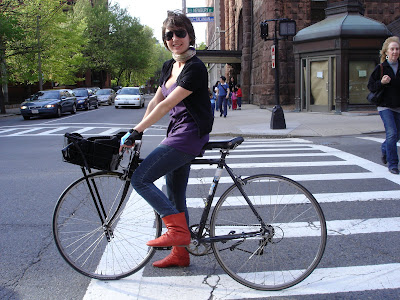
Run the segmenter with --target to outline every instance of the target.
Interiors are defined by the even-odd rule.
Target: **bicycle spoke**
[[[241,240],[235,239],[223,242],[216,242],[212,244],[215,255],[222,268],[235,280],[249,287],[262,290],[278,290],[293,286],[308,276],[315,268],[319,262],[325,249],[326,239],[326,228],[324,216],[318,204],[309,192],[303,187],[289,179],[275,175],[256,175],[245,179],[243,188],[250,201],[267,226],[263,228],[237,187],[233,185],[222,195],[213,212],[211,220],[211,237],[233,234],[243,234],[260,231],[260,236],[250,236]]]
[[[130,183],[120,179],[122,174],[116,173],[99,172],[88,175],[90,184],[96,186],[96,202],[100,200],[106,214],[106,222],[102,224],[85,179],[81,178],[69,186],[61,196],[56,206],[53,218],[53,230],[56,244],[63,258],[75,269],[85,275],[95,278],[108,280],[121,278],[129,275],[141,269],[151,258],[155,251],[153,248],[146,246],[146,241],[153,239],[161,233],[161,221],[148,204],[129,187],[127,194],[123,195],[125,187]],[[126,199],[120,207],[120,201],[122,196]]]

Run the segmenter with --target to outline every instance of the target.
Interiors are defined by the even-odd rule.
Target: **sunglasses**
[[[170,41],[173,37],[174,33],[176,37],[181,38],[185,38],[187,34],[187,31],[183,29],[179,29],[181,30],[178,30],[166,32],[164,38],[166,41]]]

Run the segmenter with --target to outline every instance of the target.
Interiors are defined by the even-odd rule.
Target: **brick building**
[[[396,35],[393,29],[399,28],[400,6],[400,1],[386,0],[375,1],[369,0],[349,0],[345,1],[329,0],[206,0],[207,6],[213,6],[215,21],[208,24],[206,43],[209,50],[232,50],[241,51],[240,63],[233,63],[227,64],[219,63],[209,64],[210,86],[212,86],[220,76],[224,75],[228,78],[232,77],[241,84],[243,92],[243,101],[252,103],[264,108],[275,104],[274,93],[275,73],[272,67],[271,48],[274,42],[261,40],[260,23],[265,20],[283,18],[288,18],[296,21],[297,33],[302,30],[325,19],[325,10],[331,6],[352,4],[361,6],[360,12],[363,16],[383,23]],[[295,69],[300,67],[296,65],[293,48],[293,38],[289,36],[288,40],[279,40],[279,64],[280,104],[295,104]],[[376,57],[370,57],[374,64],[378,62],[378,51],[382,45],[380,40],[376,50]],[[270,23],[269,35],[273,35],[274,25]]]

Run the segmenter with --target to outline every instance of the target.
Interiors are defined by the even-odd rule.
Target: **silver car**
[[[116,96],[116,94],[114,90],[110,88],[106,88],[102,89],[99,89],[96,93],[98,101],[99,104],[102,105],[106,104],[111,105],[114,103],[114,100]]]
[[[144,102],[145,102],[143,93],[140,89],[139,87],[124,87],[118,91],[115,100],[115,108],[118,108],[122,106],[144,107]]]

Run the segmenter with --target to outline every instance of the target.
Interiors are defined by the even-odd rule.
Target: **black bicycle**
[[[207,255],[213,253],[223,270],[236,281],[250,288],[269,291],[285,289],[302,281],[316,268],[324,253],[327,236],[325,217],[319,204],[310,192],[299,183],[283,176],[268,174],[255,175],[243,178],[236,175],[226,162],[228,154],[245,140],[241,136],[230,140],[212,141],[205,146],[204,150],[220,149],[220,157],[216,159],[202,157],[196,158],[191,164],[216,165],[216,171],[207,196],[204,200],[204,210],[198,223],[190,226],[192,239],[187,251],[193,255]],[[84,176],[71,184],[61,195],[55,207],[53,219],[53,230],[55,242],[62,256],[75,270],[87,276],[102,280],[115,280],[131,275],[145,266],[152,257],[157,249],[146,246],[146,242],[160,236],[162,231],[162,221],[156,212],[131,188],[130,179],[135,169],[142,160],[140,156],[141,141],[137,141],[130,152],[128,164],[120,171],[101,171],[90,173],[90,164],[84,159],[77,164],[81,165]],[[221,195],[215,205],[213,201],[224,168],[232,180],[232,184]],[[63,151],[79,148],[71,136],[66,134],[70,142]]]

